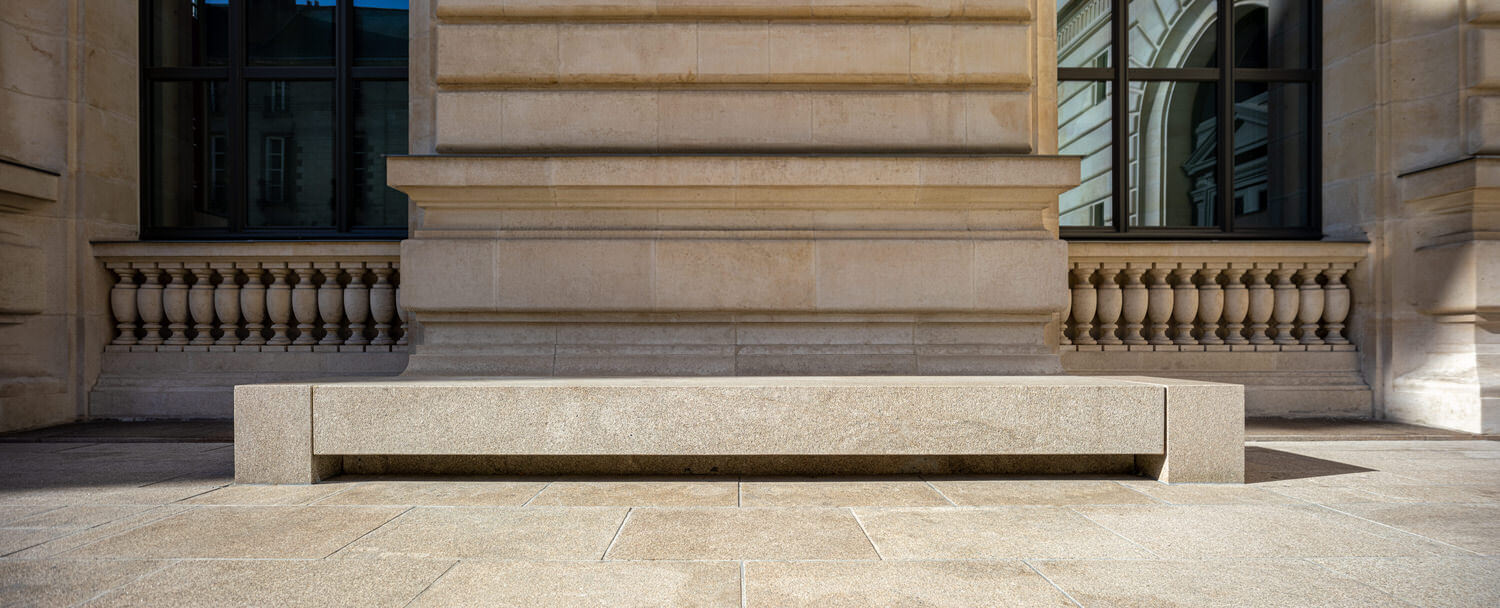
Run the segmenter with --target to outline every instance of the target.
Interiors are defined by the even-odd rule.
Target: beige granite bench
[[[1001,376],[839,377],[496,378],[428,378],[354,379],[236,386],[235,393],[235,480],[244,483],[312,483],[342,471],[345,457],[372,456],[638,456],[834,457],[996,455],[1132,455],[1135,470],[1169,482],[1243,482],[1243,387],[1239,385],[1139,377]]]

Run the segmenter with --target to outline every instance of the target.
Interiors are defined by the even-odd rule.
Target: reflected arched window
[[[1319,234],[1317,199],[1317,135],[1310,122],[1317,92],[1316,57],[1319,5],[1300,0],[1058,0],[1059,152],[1083,156],[1083,185],[1061,196],[1059,214],[1067,237],[1122,235],[1156,238],[1226,237],[1317,238]]]

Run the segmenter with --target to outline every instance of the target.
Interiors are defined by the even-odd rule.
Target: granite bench
[[[358,456],[658,456],[833,457],[977,455],[1132,455],[1135,470],[1166,482],[1243,482],[1243,389],[1241,385],[1139,377],[1012,376],[833,377],[489,378],[425,378],[353,379],[236,386],[234,410],[236,481],[243,483],[313,483],[342,471],[345,457]]]

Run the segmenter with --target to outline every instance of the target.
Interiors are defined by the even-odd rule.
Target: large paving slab
[[[611,559],[696,559],[719,560],[776,559],[877,559],[878,555],[850,510],[834,508],[793,508],[781,509],[759,508],[643,508],[632,510],[607,556]]]
[[[450,560],[385,559],[377,561],[349,560],[198,560],[174,562],[148,575],[107,593],[88,603],[89,607],[172,606],[259,607],[263,606],[298,607],[400,608],[406,605],[455,563]]]
[[[616,479],[560,479],[546,486],[528,504],[536,506],[739,506],[739,484],[736,479],[710,478],[666,480],[647,478],[624,481]]]
[[[728,608],[741,606],[740,564],[736,562],[693,562],[671,561],[635,562],[544,562],[508,561],[466,561],[456,566],[413,602],[412,607],[521,606],[540,608],[583,606],[605,606],[621,608],[670,606],[689,608]]]
[[[397,556],[432,558],[514,558],[588,560],[602,557],[625,517],[627,509],[574,507],[562,508],[413,507],[378,531],[356,541],[340,552],[340,556],[374,558]]]
[[[1367,608],[1371,606],[1410,606],[1396,598],[1305,560],[1214,560],[1202,561],[1156,560],[1104,561],[1096,560],[1031,561],[1037,570],[1082,605],[1090,607],[1133,607],[1176,606],[1200,608]]]
[[[313,559],[325,557],[401,514],[403,510],[397,507],[348,507],[237,506],[233,507],[198,507],[67,552],[68,557],[129,559],[162,558],[290,558]]]
[[[1065,508],[1030,506],[1003,508],[859,508],[854,511],[884,559],[1003,559],[1081,557],[1112,558],[1142,558],[1153,556],[1141,547]]]
[[[1067,606],[1360,606],[1488,607],[1500,603],[1500,557],[1488,555],[1500,534],[1494,526],[1500,483],[1486,483],[1487,462],[1500,462],[1500,441],[1260,442],[1246,450],[1251,484],[1180,485],[1118,475],[1039,477],[1000,476],[457,478],[341,477],[312,486],[224,485],[225,447],[70,443],[67,450],[0,450],[0,486],[12,500],[0,504],[0,537],[47,539],[0,556],[0,605],[72,605],[567,606],[582,605],[719,606]],[[99,501],[100,495],[131,498],[142,503]]]
[[[741,482],[741,506],[751,507],[866,506],[943,506],[953,504],[929,483],[920,479],[801,478],[752,478]]]
[[[984,606],[1068,607],[1074,605],[1066,596],[1030,567],[1019,561],[891,561],[869,562],[805,562],[753,562],[746,565],[745,605],[751,607],[809,607],[921,606],[934,608]]]
[[[171,562],[147,561],[75,561],[53,560],[0,560],[0,606],[71,606],[88,600],[108,590],[165,567]]]
[[[1080,506],[1073,509],[1097,524],[1135,542],[1162,557],[1198,559],[1213,558],[1319,557],[1340,555],[1393,556],[1451,555],[1463,552],[1452,546],[1318,506],[1308,505],[1248,505],[1166,506],[1145,505],[1141,506]],[[1201,542],[1210,537],[1217,542]]]

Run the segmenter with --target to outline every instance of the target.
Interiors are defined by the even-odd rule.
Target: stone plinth
[[[420,224],[402,248],[403,306],[421,328],[414,338],[408,374],[536,376],[659,375],[974,374],[1061,372],[1054,321],[1066,304],[1067,245],[1056,238],[1055,196],[1078,181],[1077,158],[981,155],[977,156],[551,156],[414,156],[389,159],[389,183],[410,195],[421,210]]]
[[[1143,378],[925,376],[921,377],[802,377],[555,379],[520,378],[351,380],[236,387],[236,477],[239,482],[310,483],[336,472],[343,456],[776,456],[1133,455],[1144,472],[1172,482],[1239,482],[1243,480],[1243,391],[1239,385]]]

